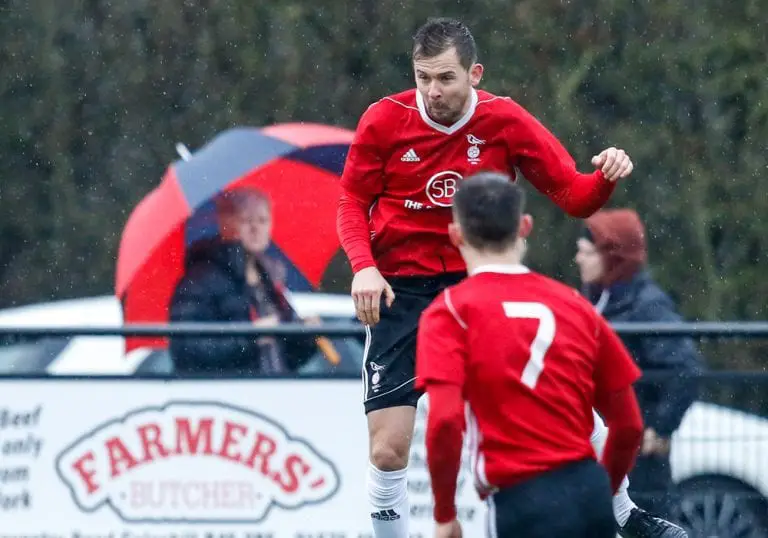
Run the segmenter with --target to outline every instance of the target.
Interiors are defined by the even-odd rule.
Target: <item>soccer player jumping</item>
[[[407,538],[409,510],[406,472],[415,419],[415,408],[421,393],[415,386],[415,349],[419,315],[443,289],[464,279],[467,271],[459,252],[447,237],[453,197],[462,179],[481,170],[503,172],[515,177],[518,169],[528,181],[570,215],[581,218],[591,215],[609,199],[619,179],[631,174],[633,163],[622,149],[608,148],[592,159],[593,173],[579,173],[572,157],[542,124],[513,100],[476,89],[484,72],[477,60],[476,44],[468,28],[456,20],[429,20],[414,36],[413,61],[417,88],[383,98],[370,106],[360,119],[341,179],[343,191],[338,210],[338,234],[354,273],[352,292],[358,318],[366,325],[367,337],[363,371],[364,403],[369,428],[370,463],[367,481],[374,531],[377,538]],[[682,537],[672,525],[636,509],[623,486],[614,500],[615,517],[629,537]],[[604,427],[595,435],[604,440]]]

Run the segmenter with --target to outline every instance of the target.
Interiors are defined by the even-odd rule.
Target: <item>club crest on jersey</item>
[[[468,161],[472,164],[478,164],[480,161],[480,150],[479,146],[485,143],[485,140],[480,139],[475,136],[471,134],[467,134],[467,140],[470,145],[467,151],[467,155]]]

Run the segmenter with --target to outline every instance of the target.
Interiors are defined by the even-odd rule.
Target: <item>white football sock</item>
[[[632,510],[638,506],[630,498],[627,491],[629,484],[629,479],[625,476],[617,492],[613,498],[613,510],[615,518],[620,527],[623,527],[626,523]],[[599,459],[601,458],[605,445],[608,433],[608,429],[605,425],[601,417],[593,410],[594,422],[594,428],[590,439]]]
[[[619,489],[613,498],[613,510],[615,518],[620,527],[624,527],[633,509],[637,508],[637,506],[628,495],[627,489],[629,482],[627,478],[625,477]]]
[[[374,536],[378,538],[409,538],[409,514],[410,510],[407,486],[407,469],[385,472],[376,468],[373,464],[369,464],[367,480],[367,485]]]

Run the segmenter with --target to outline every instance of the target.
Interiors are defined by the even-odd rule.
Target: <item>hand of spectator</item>
[[[318,316],[307,316],[309,317],[303,318],[304,325],[305,324],[311,326],[319,326],[323,324],[322,319]]]
[[[592,163],[596,168],[601,169],[606,179],[610,182],[614,182],[620,178],[624,178],[630,175],[633,169],[633,164],[629,156],[621,149],[610,147],[592,158]]]
[[[255,327],[260,327],[267,328],[276,327],[280,322],[280,318],[275,314],[257,319],[252,322]]]
[[[655,442],[655,432],[652,428],[648,428],[644,430],[644,435],[640,451],[641,455],[648,455],[652,454]]]
[[[668,454],[670,449],[670,440],[660,437],[653,428],[647,428],[644,433],[643,441],[641,449],[641,455],[652,455],[654,454],[662,456]]]

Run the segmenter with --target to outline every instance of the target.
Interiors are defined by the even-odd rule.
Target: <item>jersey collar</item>
[[[472,276],[482,273],[520,274],[525,274],[531,272],[526,266],[519,264],[512,265],[510,264],[488,264],[476,268],[469,274]]]
[[[418,110],[423,121],[428,125],[441,133],[450,135],[458,131],[468,123],[472,117],[475,111],[478,99],[477,93],[475,89],[471,87],[470,101],[470,105],[466,113],[452,125],[446,126],[434,121],[428,114],[426,108],[422,94],[416,88],[416,99]]]

